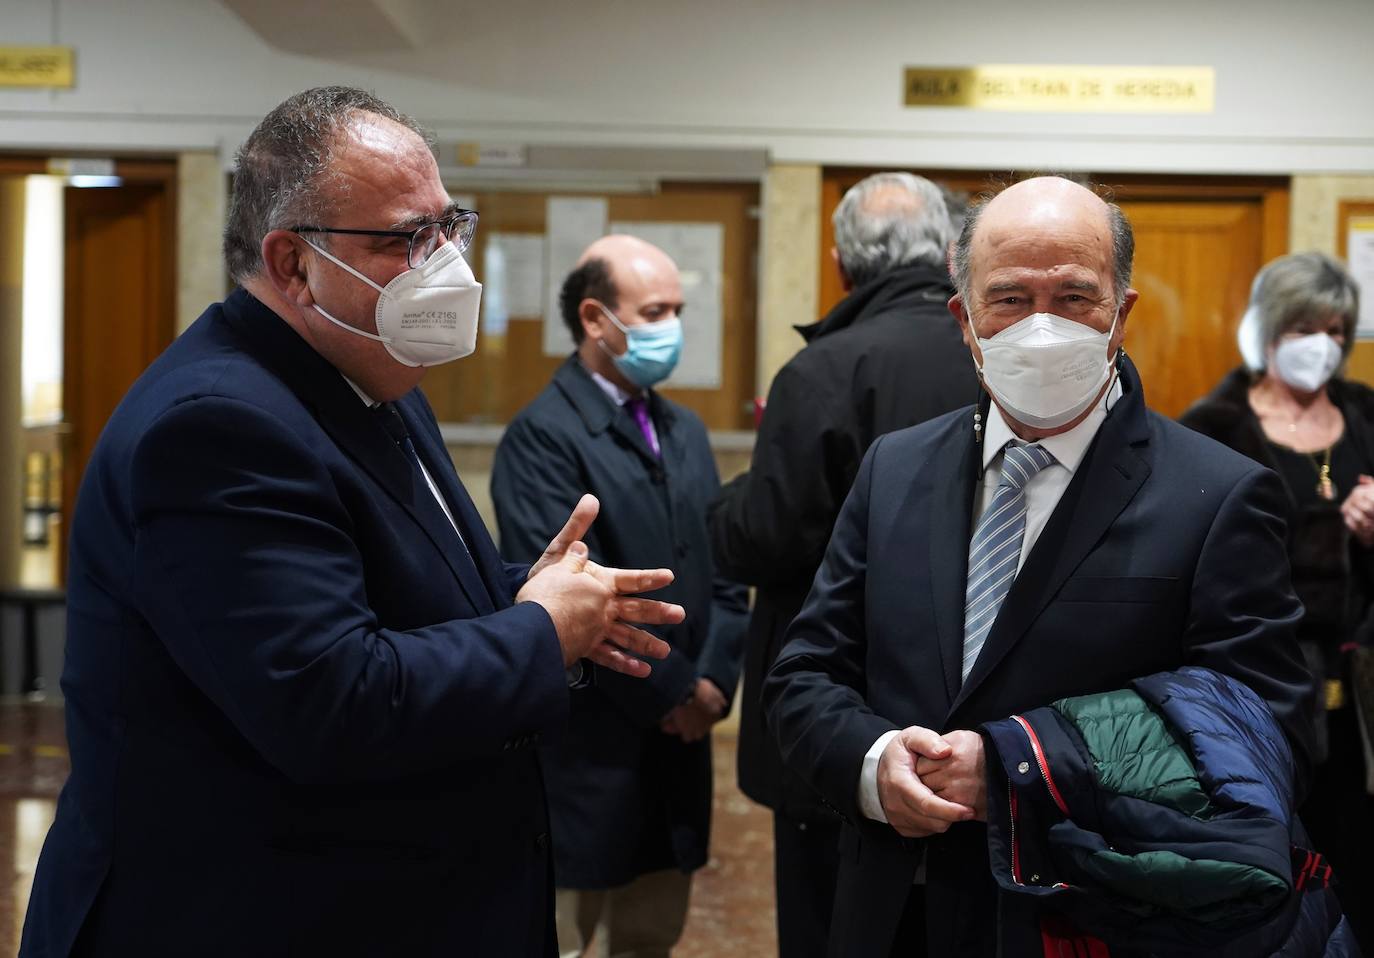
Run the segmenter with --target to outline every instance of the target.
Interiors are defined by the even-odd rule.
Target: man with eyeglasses
[[[563,725],[583,661],[638,679],[668,647],[634,625],[680,622],[681,607],[634,596],[671,583],[669,570],[616,570],[591,562],[581,539],[598,512],[588,495],[531,567],[503,563],[448,458],[433,414],[417,386],[428,366],[466,356],[474,348],[479,287],[462,257],[477,215],[452,205],[420,128],[364,91],[332,86],[295,95],[270,113],[241,148],[224,249],[237,290],[202,316],[132,387],[99,440],[82,484],[71,533],[67,662],[62,679],[73,768],[38,864],[21,955],[554,955],[548,816],[535,743]]]

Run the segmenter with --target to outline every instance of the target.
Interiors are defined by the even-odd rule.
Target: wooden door
[[[1140,371],[1149,405],[1164,415],[1177,416],[1240,362],[1235,336],[1253,278],[1264,263],[1288,250],[1288,184],[1283,178],[1187,177],[1088,174],[1087,179],[1107,186],[1132,223],[1136,241],[1133,285],[1141,294],[1127,327],[1126,349]],[[827,309],[842,297],[829,252],[834,240],[829,218],[845,189],[871,171],[840,170],[828,172],[823,182],[822,207],[824,226],[821,242],[822,308]],[[914,170],[954,190],[977,194],[996,181],[1011,181],[1011,175]]]
[[[68,188],[65,193],[65,238],[63,407],[67,430],[63,467],[63,516],[69,523],[79,484],[93,447],[111,414],[132,384],[174,337],[174,211],[170,177],[151,176],[148,181],[128,181],[121,187],[93,189]],[[61,536],[63,556],[58,568],[65,569],[66,533]]]
[[[1129,320],[1124,348],[1140,370],[1150,407],[1173,418],[1212,389],[1223,376],[1241,362],[1235,331],[1247,304],[1251,281],[1263,264],[1262,217],[1258,205],[1241,201],[1200,202],[1148,200],[1121,203],[1134,228],[1137,248],[1132,284],[1141,294]]]

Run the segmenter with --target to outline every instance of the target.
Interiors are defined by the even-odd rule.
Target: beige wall
[[[762,196],[764,206],[760,232],[760,293],[756,374],[758,395],[764,396],[774,375],[803,344],[792,326],[815,322],[819,290],[817,245],[820,237],[821,168],[815,165],[780,164],[771,166],[765,175]]]
[[[225,216],[227,182],[217,151],[179,153],[178,159],[177,206],[178,229],[177,302],[176,331],[183,331],[212,303],[221,300],[225,294],[225,275],[220,249],[220,242]]]
[[[1294,176],[1292,181],[1290,223],[1290,252],[1314,250],[1336,256],[1338,252],[1338,212],[1340,202],[1350,200],[1374,202],[1374,176]],[[1353,349],[1348,367],[1349,377],[1374,385],[1374,340],[1357,342]],[[1362,290],[1362,296],[1374,295],[1374,290]]]
[[[1337,218],[1339,202],[1346,200],[1359,200],[1374,202],[1374,176],[1313,176],[1299,175],[1292,178],[1290,222],[1290,251],[1318,250],[1333,256],[1337,254]]]

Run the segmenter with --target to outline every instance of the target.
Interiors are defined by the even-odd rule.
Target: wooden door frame
[[[1289,251],[1291,177],[1284,176],[1112,173],[1081,173],[1086,180],[1106,188],[1111,199],[1120,203],[1139,200],[1202,201],[1222,199],[1259,201],[1262,216],[1261,261],[1266,263]],[[843,295],[830,252],[834,245],[832,214],[845,190],[867,175],[891,168],[827,167],[822,169],[818,307],[822,315]],[[1005,171],[908,168],[909,171],[975,197],[1021,179],[1025,174]]]
[[[149,363],[173,341],[176,328],[178,193],[177,188],[178,166],[175,158],[116,158],[115,173],[128,185],[158,187],[163,199],[159,226],[163,239],[159,256],[154,262],[155,275],[152,282],[158,293],[154,314],[143,330],[142,353]],[[59,583],[65,583],[68,545],[77,491],[87,462],[78,460],[78,451],[71,437],[72,429],[70,417],[75,409],[82,408],[80,397],[85,386],[79,375],[73,375],[72,359],[77,353],[73,339],[77,329],[70,316],[80,285],[69,269],[64,269],[63,378],[63,411],[64,425],[62,471],[62,529],[57,539]],[[82,424],[83,428],[101,430],[105,424]],[[41,168],[36,172],[46,172],[46,159],[38,159]],[[68,245],[69,237],[64,239],[64,248]]]

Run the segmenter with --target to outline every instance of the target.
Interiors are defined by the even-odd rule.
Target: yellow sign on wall
[[[11,46],[0,48],[0,87],[41,87],[72,88],[74,84],[74,48],[65,46]]]
[[[1207,67],[983,65],[964,67],[910,67],[905,70],[904,101],[907,106],[955,107],[989,111],[1046,112],[1095,112],[1210,113],[1214,110],[1215,70]]]

